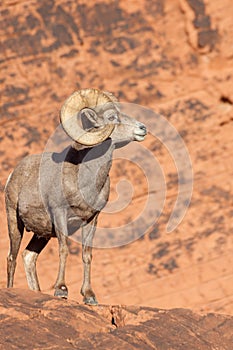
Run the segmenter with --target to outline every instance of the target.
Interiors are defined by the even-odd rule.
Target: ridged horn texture
[[[88,131],[82,129],[78,124],[77,114],[84,108],[93,108],[93,109],[97,106],[103,105],[107,103],[113,103],[118,101],[115,96],[110,93],[106,92],[102,92],[97,89],[84,89],[75,92],[66,100],[61,109],[60,119],[63,127],[66,133],[75,141],[79,143],[84,145],[91,146],[102,142],[110,136],[114,128],[114,124],[107,124],[98,128],[94,128]]]

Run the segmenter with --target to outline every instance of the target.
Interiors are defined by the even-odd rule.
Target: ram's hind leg
[[[17,214],[17,210],[13,209],[14,208],[7,207],[7,208],[8,230],[10,242],[10,248],[9,253],[7,259],[7,286],[8,288],[13,287],[14,276],[16,265],[16,261],[21,242],[23,236],[24,228],[23,222],[21,220],[18,216]]]
[[[37,274],[36,269],[36,262],[39,254],[47,244],[49,240],[43,237],[38,237],[35,233],[26,248],[23,252],[22,257],[23,255],[24,269],[25,267],[26,276],[29,288],[32,290],[40,291],[40,288]]]

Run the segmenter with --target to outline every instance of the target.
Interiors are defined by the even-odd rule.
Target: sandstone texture
[[[9,339],[14,332],[12,326],[21,327],[26,349],[31,338],[38,339],[38,347],[46,349],[40,331],[46,336],[46,344],[67,332],[63,340],[65,349],[74,346],[87,349],[83,335],[77,341],[77,334],[85,334],[76,326],[80,317],[84,330],[86,322],[91,327],[96,344],[113,344],[116,334],[123,348],[132,349],[134,338],[145,343],[145,349],[153,348],[151,343],[161,342],[166,328],[166,346],[158,345],[157,349],[215,349],[231,349],[228,342],[232,342],[232,318],[217,315],[199,316],[179,308],[186,308],[201,312],[215,312],[233,315],[233,170],[232,166],[233,146],[233,0],[147,0],[117,1],[21,0],[2,0],[0,7],[0,94],[1,98],[0,131],[0,288],[6,287],[6,258],[8,251],[7,225],[4,207],[3,190],[9,174],[23,156],[43,151],[49,138],[59,123],[59,111],[63,102],[76,88],[95,87],[111,91],[122,101],[141,105],[163,115],[177,130],[186,144],[193,165],[194,183],[191,204],[181,224],[170,234],[166,234],[166,225],[177,196],[178,182],[176,167],[166,147],[153,136],[153,130],[143,144],[158,161],[164,173],[167,191],[162,215],[141,238],[126,246],[108,249],[95,249],[93,253],[92,283],[100,304],[124,304],[166,309],[175,308],[180,310],[166,311],[136,307],[135,311],[124,307],[119,309],[132,320],[123,327],[115,327],[104,313],[109,315],[108,307],[101,306],[94,310],[77,304],[82,300],[79,293],[82,279],[81,245],[71,240],[67,271],[67,284],[72,302],[58,301],[50,297],[22,292],[2,291],[0,300],[4,309],[13,308],[15,313],[3,312],[2,321],[5,328],[0,329],[10,347],[14,348]],[[116,185],[122,176],[131,180],[136,194],[133,203],[120,213],[109,217],[104,213],[100,219],[101,225],[120,225],[129,222],[147,197],[145,179],[140,175],[135,177],[136,170],[130,162],[115,160],[111,173],[113,198]],[[38,272],[43,292],[52,295],[58,267],[57,241],[53,238],[38,259]],[[22,262],[19,255],[15,279],[15,288],[27,288]],[[49,328],[55,329],[58,318],[65,326],[50,337]],[[29,241],[30,233],[25,233],[20,253]],[[183,344],[191,339],[193,346],[178,345],[178,334]],[[23,336],[15,331],[13,344]],[[66,321],[74,322],[71,330],[66,327]],[[102,331],[97,335],[96,322]],[[221,342],[218,337],[220,331],[224,335]],[[29,299],[27,304],[23,298],[24,293]],[[35,326],[34,334],[27,331]],[[137,322],[142,322],[144,331]]]
[[[171,350],[195,350],[199,349],[206,350],[212,350],[216,349],[227,350],[232,349],[233,337],[233,317],[211,313],[201,316],[186,309],[165,310],[147,307],[131,306],[112,306],[100,305],[96,307],[90,307],[81,305],[76,302],[63,300],[43,294],[21,289],[7,290],[3,288],[0,292],[1,325],[0,330],[0,349],[78,349],[82,350],[93,349],[137,349],[150,350],[154,349]]]

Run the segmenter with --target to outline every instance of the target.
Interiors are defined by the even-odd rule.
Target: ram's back
[[[27,188],[29,182],[33,182],[33,188],[36,184],[38,177],[39,170],[41,159],[41,155],[30,155],[21,160],[9,177],[5,188],[6,204],[16,209],[18,205],[19,196],[23,189]],[[30,200],[30,195],[29,198]]]
[[[43,199],[40,182],[40,171],[42,155],[31,155],[26,157],[17,165],[7,182],[5,189],[6,207],[7,211],[15,211],[16,215],[21,219],[27,231],[32,231],[38,235],[49,236],[53,234],[53,229],[50,216]]]

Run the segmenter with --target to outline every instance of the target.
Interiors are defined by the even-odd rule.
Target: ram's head
[[[78,143],[88,146],[92,146],[100,143],[110,137],[112,138],[113,142],[135,141],[143,141],[146,134],[146,127],[141,123],[120,112],[118,106],[118,102],[115,96],[108,92],[102,92],[97,89],[83,89],[72,94],[65,102],[61,110],[61,122],[64,129],[69,136]]]

